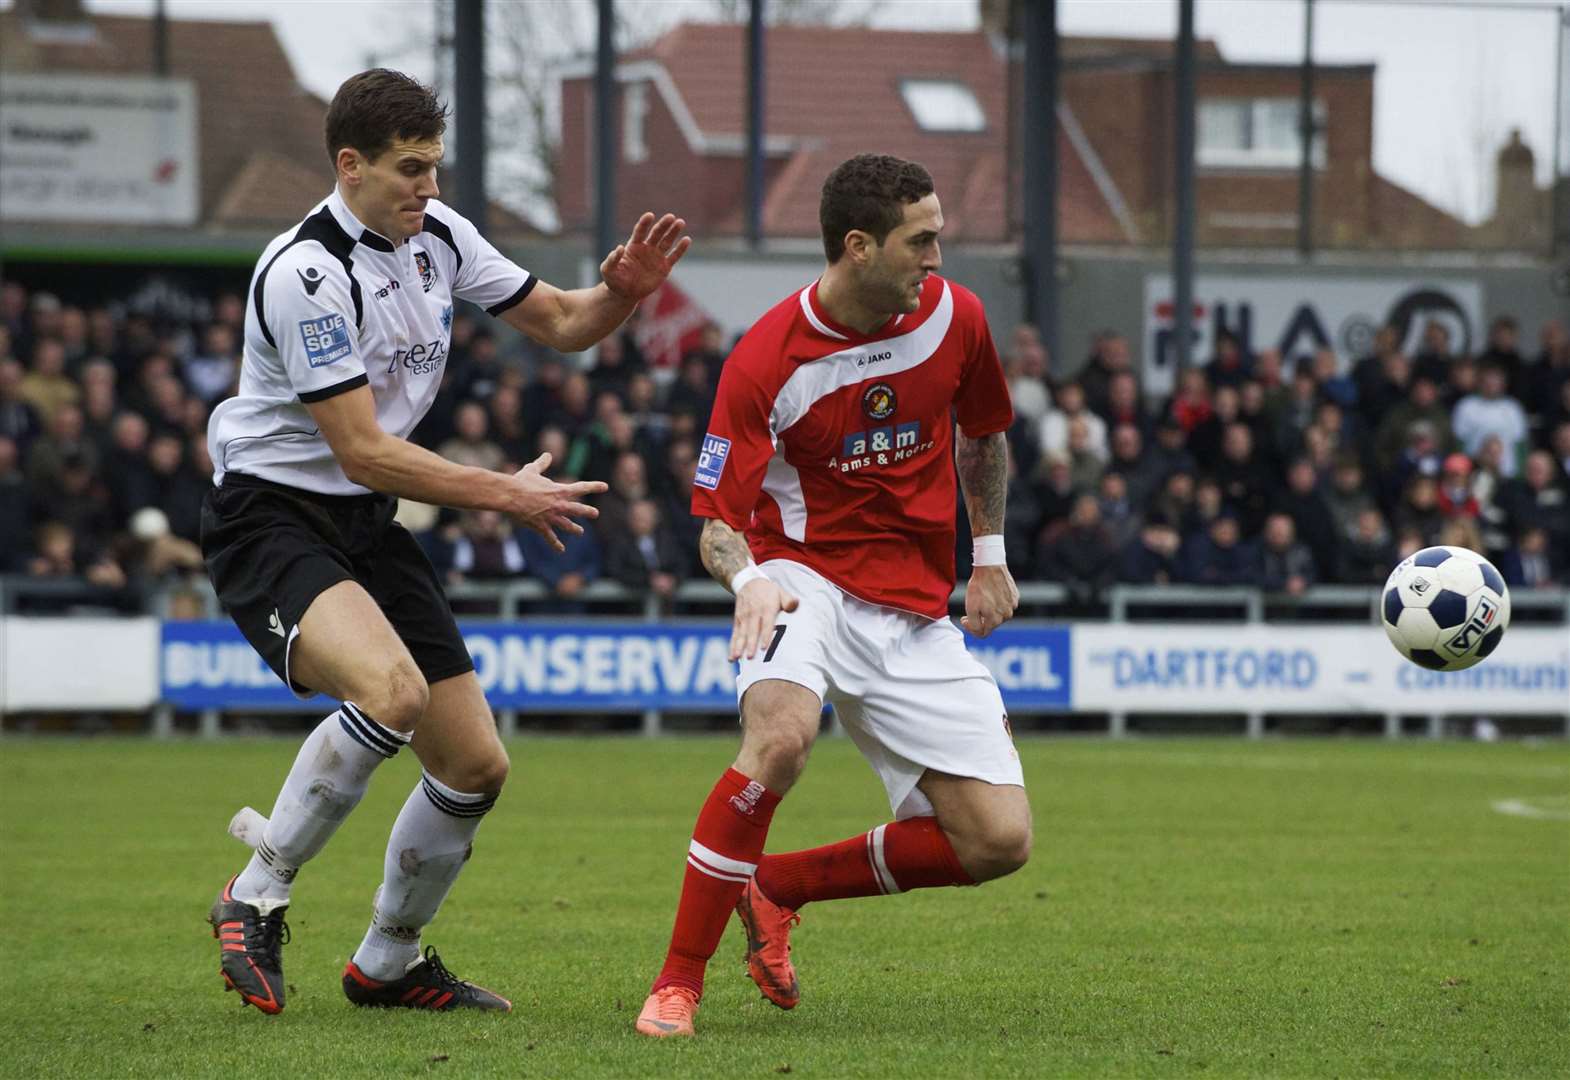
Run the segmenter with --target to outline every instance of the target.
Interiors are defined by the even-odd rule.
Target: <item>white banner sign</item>
[[[140,710],[152,707],[159,699],[158,659],[160,622],[151,616],[121,618],[0,616],[0,712],[27,710]]]
[[[1336,712],[1413,715],[1471,713],[1488,716],[1519,714],[1570,716],[1570,635],[1565,628],[1518,627],[1508,631],[1494,656],[1468,670],[1451,673],[1431,672],[1407,661],[1390,646],[1380,627],[1288,627],[1203,624],[1158,626],[1084,624],[1073,629],[1073,705],[1076,710],[1179,713],[1303,713]]]
[[[190,80],[137,77],[8,73],[0,82],[0,219],[11,221],[188,225],[197,222],[199,208],[196,90]]]
[[[1202,275],[1195,280],[1191,325],[1194,363],[1208,363],[1218,335],[1227,330],[1239,339],[1247,354],[1274,347],[1286,361],[1321,348],[1334,349],[1344,365],[1370,352],[1375,332],[1383,325],[1395,326],[1408,353],[1416,351],[1424,324],[1435,320],[1449,328],[1452,350],[1458,354],[1478,352],[1487,333],[1482,321],[1482,287],[1476,280],[1437,283],[1414,279],[1387,278],[1218,276]],[[1144,303],[1144,384],[1147,394],[1166,395],[1173,389],[1175,370],[1175,315],[1171,277],[1163,273],[1146,276]]]

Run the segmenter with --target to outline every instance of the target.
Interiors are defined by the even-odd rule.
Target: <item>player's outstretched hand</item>
[[[965,602],[966,613],[961,619],[962,628],[979,638],[985,638],[994,630],[1012,617],[1019,604],[1019,592],[1007,567],[1002,565],[974,567],[967,589]]]
[[[668,213],[656,220],[653,212],[645,212],[636,223],[628,241],[612,250],[603,261],[600,269],[603,280],[610,291],[627,300],[640,301],[658,288],[691,245],[691,237],[681,235],[685,225],[685,220]]]
[[[754,659],[761,643],[768,639],[780,612],[791,612],[797,609],[799,600],[770,579],[749,581],[737,594],[729,659],[733,662],[741,658]]]
[[[515,521],[543,535],[558,553],[566,549],[557,534],[557,530],[581,535],[585,529],[574,518],[594,519],[599,515],[596,508],[578,500],[586,496],[605,492],[608,486],[603,482],[587,481],[564,484],[553,481],[543,475],[552,460],[551,453],[542,453],[538,458],[518,471],[513,477],[517,491],[514,506],[508,513]]]

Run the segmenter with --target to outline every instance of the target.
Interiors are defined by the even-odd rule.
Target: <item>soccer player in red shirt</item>
[[[635,1026],[654,1037],[691,1035],[705,970],[733,909],[747,929],[749,972],[767,998],[787,1010],[800,1000],[787,939],[804,903],[981,882],[1022,867],[1032,842],[1030,812],[1000,693],[947,615],[955,574],[955,464],[976,542],[963,626],[981,638],[1012,616],[1019,598],[1003,553],[1007,429],[1013,418],[1006,382],[977,296],[937,275],[943,217],[930,175],[921,166],[889,156],[861,155],[839,165],[824,183],[819,211],[828,265],[819,279],[763,315],[727,359],[698,465],[692,510],[705,520],[700,547],[705,568],[736,595],[731,658],[739,661],[742,749],[708,797],[695,826],[669,952]],[[896,820],[837,843],[802,852],[762,855],[773,809],[800,775],[817,732],[823,703],[830,703],[885,785]]]

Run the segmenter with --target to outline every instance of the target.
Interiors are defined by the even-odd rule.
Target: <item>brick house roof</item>
[[[774,237],[815,237],[821,180],[835,164],[859,152],[888,152],[921,162],[932,173],[947,219],[946,237],[955,241],[1011,243],[1017,239],[1024,215],[1018,128],[1020,70],[987,32],[931,32],[781,25],[769,28],[766,44],[764,231]],[[1057,123],[1059,237],[1066,243],[1109,245],[1163,244],[1172,226],[1172,42],[1152,39],[1064,37]],[[619,84],[652,87],[648,125],[663,141],[646,158],[618,166],[618,215],[676,201],[700,231],[735,235],[743,232],[746,119],[746,28],[740,25],[684,23],[618,61]],[[1372,171],[1372,66],[1320,65],[1316,94],[1330,102],[1332,161],[1315,175],[1316,233],[1337,246],[1463,248],[1469,231],[1461,222]],[[1291,243],[1293,229],[1272,223],[1296,218],[1296,167],[1200,170],[1200,242],[1217,246]],[[565,228],[583,228],[592,220],[591,70],[587,64],[563,72],[563,148],[558,168],[558,200]],[[1228,63],[1212,40],[1199,40],[1195,50],[1202,96],[1296,98],[1298,77],[1295,65]],[[970,87],[985,119],[982,131],[960,133],[924,131],[907,105],[900,87],[909,79],[953,80]]]
[[[765,193],[764,228],[774,235],[816,235],[820,185],[832,166],[856,153],[886,151],[919,161],[930,170],[944,204],[947,236],[957,240],[1001,241],[1007,237],[1005,155],[1008,106],[1007,70],[986,34],[787,26],[775,26],[768,32],[764,120],[773,154],[786,158]],[[623,64],[658,61],[704,142],[721,152],[733,153],[746,134],[746,66],[745,28],[738,24],[681,24],[644,49],[626,54]],[[1115,242],[1125,238],[1080,156],[1060,132],[1060,200],[1064,238],[1072,242]],[[899,81],[909,78],[953,79],[970,86],[985,117],[985,130],[974,133],[933,133],[921,128],[902,97]],[[738,206],[716,224],[723,229],[740,230],[742,209]]]

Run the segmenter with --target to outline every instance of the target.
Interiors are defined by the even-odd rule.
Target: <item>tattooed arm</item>
[[[999,535],[1003,532],[1007,483],[1007,440],[1003,431],[972,440],[959,431],[956,437],[956,464],[973,536]],[[962,626],[978,637],[984,637],[1012,616],[1018,605],[1018,590],[1006,565],[974,567],[966,595],[966,614],[961,620]]]
[[[729,660],[734,661],[742,657],[753,658],[761,641],[768,635],[781,611],[795,611],[799,601],[768,578],[760,576],[743,585],[737,593]],[[750,549],[744,536],[719,519],[712,518],[705,521],[700,538],[700,554],[703,565],[715,580],[728,588],[737,573],[753,565]]]

